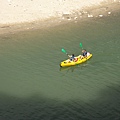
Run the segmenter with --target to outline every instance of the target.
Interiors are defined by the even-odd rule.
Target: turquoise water
[[[120,52],[120,25],[119,21],[120,19],[120,15],[118,14],[114,16],[93,19],[95,18],[83,21],[78,21],[78,23],[73,22],[47,29],[42,30],[38,30],[26,32],[22,32],[18,34],[6,35],[0,37],[0,104],[0,119],[3,120],[58,120],[119,120],[120,118]],[[81,41],[84,48],[93,54],[93,57],[87,62],[77,66],[65,68],[60,68],[59,65],[61,61],[67,59],[67,55],[61,52],[61,48],[63,48],[70,54],[75,53],[73,54],[77,55],[81,54],[81,48],[78,46]]]

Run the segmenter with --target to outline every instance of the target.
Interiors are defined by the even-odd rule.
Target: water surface
[[[115,15],[98,19],[90,18],[89,20],[74,22],[52,28],[42,30],[38,30],[26,32],[22,32],[18,34],[8,35],[0,37],[0,103],[0,120],[11,120],[15,119],[24,120],[32,119],[31,120],[72,120],[120,120],[120,53],[119,55],[120,47],[120,14]],[[61,61],[67,59],[67,55],[61,52],[61,48],[63,48],[70,54],[75,53],[73,54],[77,55],[81,54],[81,48],[78,46],[81,41],[84,48],[93,54],[93,57],[87,62],[77,66],[65,68],[60,68],[59,65]]]

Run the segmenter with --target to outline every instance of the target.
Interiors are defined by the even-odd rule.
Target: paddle
[[[83,49],[82,44],[81,42],[80,44],[79,44],[82,49]]]
[[[83,51],[82,43],[79,44]]]
[[[82,43],[79,44],[83,51]],[[87,57],[86,58],[87,60]]]
[[[66,54],[68,55],[65,49],[62,48],[61,51]]]

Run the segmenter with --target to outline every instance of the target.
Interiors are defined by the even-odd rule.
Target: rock
[[[111,13],[112,12],[108,12],[109,16]]]
[[[77,17],[74,17],[74,19],[77,19]]]
[[[88,13],[88,17],[93,17],[93,15],[89,14]]]
[[[103,15],[99,15],[99,17],[103,17]]]

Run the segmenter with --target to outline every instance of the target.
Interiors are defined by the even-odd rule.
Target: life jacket
[[[74,60],[74,56],[73,55],[70,59],[72,62]]]

